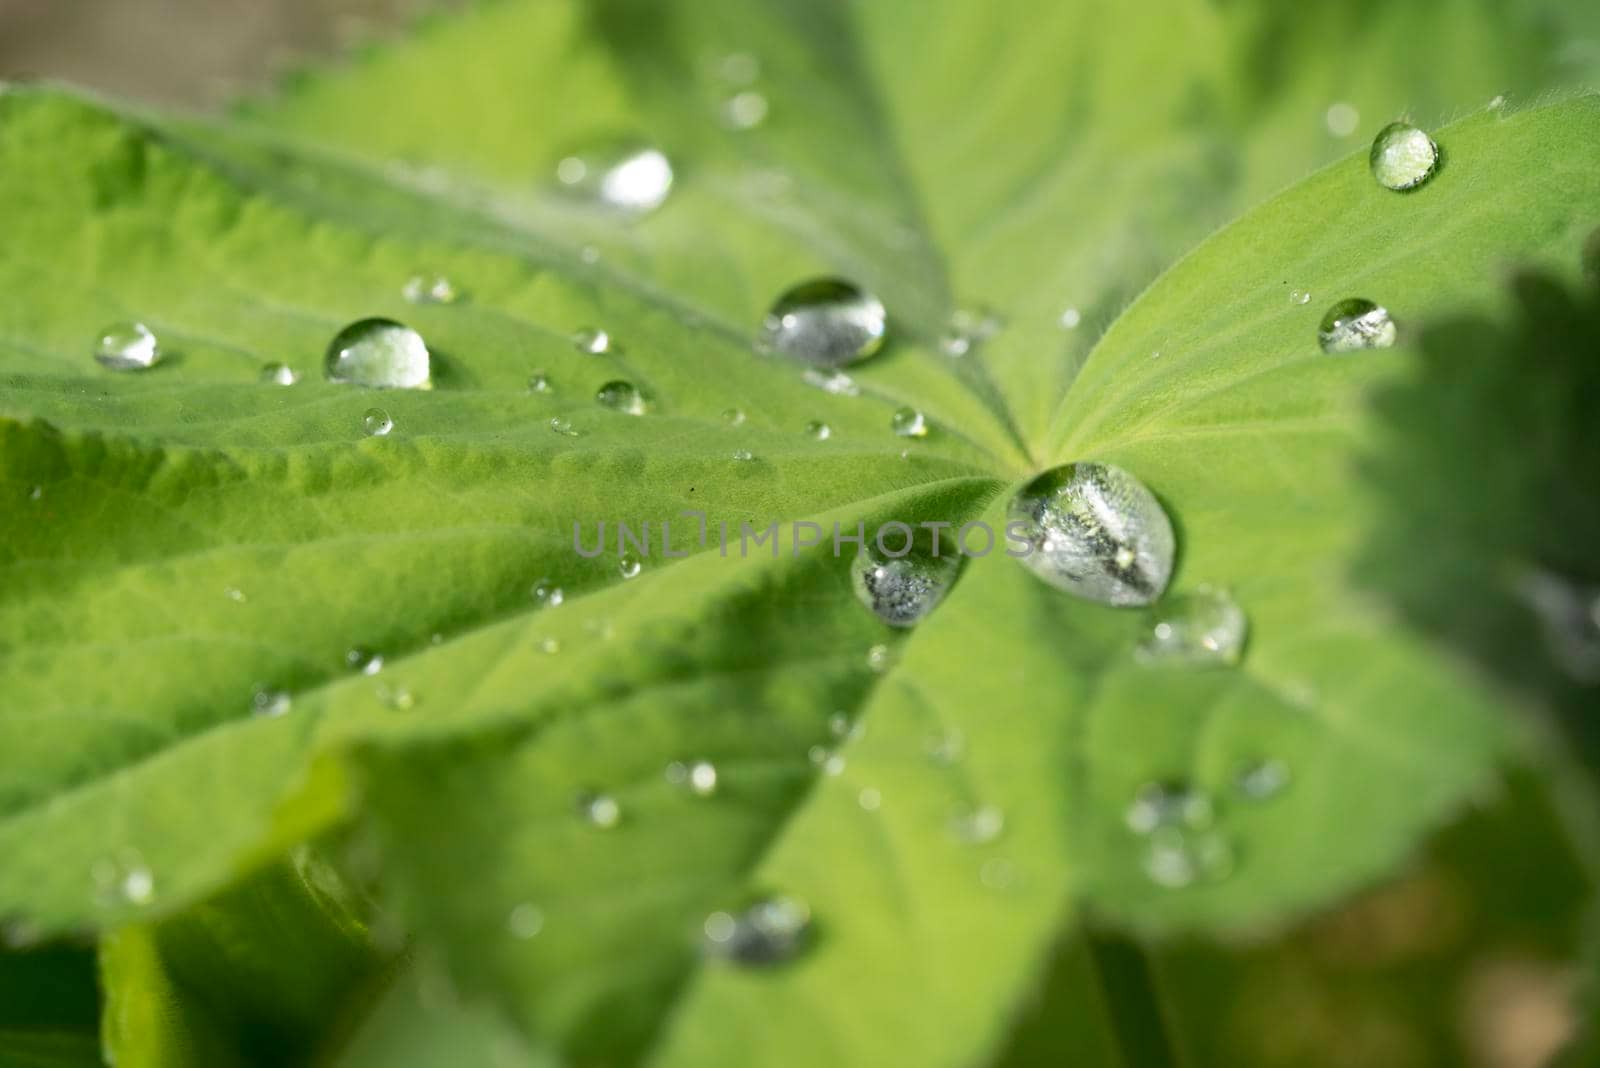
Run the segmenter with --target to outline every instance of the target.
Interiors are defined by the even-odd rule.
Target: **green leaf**
[[[0,953],[0,1061],[17,1068],[97,1068],[101,1064],[98,1031],[99,1005],[93,953],[82,948],[61,946]]]
[[[155,927],[335,824],[362,822],[381,842],[386,890],[457,981],[575,1061],[969,1063],[1007,1050],[1013,1015],[1085,912],[1151,931],[1268,927],[1387,873],[1482,782],[1513,737],[1491,693],[1359,595],[1349,573],[1373,512],[1349,468],[1366,443],[1361,397],[1397,374],[1399,353],[1321,356],[1315,321],[1334,298],[1373,295],[1408,326],[1486,299],[1501,261],[1570,262],[1600,205],[1600,109],[1592,97],[1516,114],[1498,108],[1437,131],[1446,165],[1412,196],[1377,189],[1359,152],[1297,184],[1205,242],[1118,316],[1152,277],[1223,217],[1351,148],[1319,128],[1335,86],[1377,124],[1408,101],[1439,113],[1563,81],[1527,61],[1558,33],[1524,6],[1375,4],[1349,25],[1346,6],[1058,5],[503,3],[439,22],[346,75],[312,80],[244,126],[131,118],[49,92],[0,96],[0,196],[9,224],[0,270],[0,743],[0,909],[51,931],[113,927],[107,968],[160,1056],[228,1056],[237,1023],[164,1031],[152,1014],[182,992]],[[913,633],[889,632],[852,599],[846,557],[651,558],[637,579],[570,551],[573,524],[676,520],[685,508],[752,525],[1002,520],[1012,489],[1040,467],[1088,457],[1122,464],[1155,489],[1181,529],[1176,592],[1226,585],[1252,617],[1250,649],[1238,670],[1162,671],[1130,656],[1145,619],[1066,598],[998,554],[969,562],[945,604]],[[749,351],[749,336],[776,291],[821,271],[862,280],[891,307],[892,344],[859,371],[860,397],[829,396]],[[679,164],[678,188],[659,214],[626,227],[543,192],[559,156],[620,127],[660,141]],[[1234,872],[1180,892],[1155,885],[1123,814],[1140,785],[1175,778],[1212,793]],[[322,348],[345,323],[377,313],[415,325],[436,353],[436,390],[375,394],[320,382]],[[704,959],[699,924],[764,892],[803,897],[816,920],[803,961],[759,973]],[[741,49],[760,55],[772,117],[756,131],[722,130],[708,61]],[[148,374],[112,376],[88,358],[98,327],[131,316],[150,323],[171,355]],[[965,360],[937,351],[953,309],[990,305],[1008,325]],[[1257,807],[1233,793],[1241,764],[1269,756],[1292,769],[1289,791]],[[446,273],[468,296],[452,306],[408,306],[400,284],[417,270]],[[1112,1054],[1138,1024],[1086,1012],[1084,1057]],[[716,796],[695,797],[662,778],[670,760],[716,763]],[[651,401],[643,419],[598,409],[596,388],[629,378]],[[949,832],[976,805],[1004,812],[1004,834],[976,846]],[[597,789],[617,798],[622,822],[606,831],[579,820],[575,799]],[[905,402],[929,414],[934,433],[909,447],[887,428]],[[581,326],[605,327],[618,348],[594,358],[568,340]],[[289,390],[255,381],[264,362],[290,362],[306,379]],[[94,876],[109,863],[150,872],[142,892]],[[1418,65],[1395,48],[1426,30],[1442,61]],[[389,437],[364,437],[361,419],[377,403],[396,423]],[[288,716],[250,715],[263,690],[290,693]],[[383,654],[376,679],[348,670],[353,646]],[[525,905],[546,921],[532,941],[508,929]],[[839,747],[839,774],[818,773],[812,748]],[[547,579],[567,603],[539,608],[528,591]],[[1062,334],[1068,305],[1090,325]],[[836,738],[836,714],[865,731]],[[536,369],[557,392],[528,393]]]

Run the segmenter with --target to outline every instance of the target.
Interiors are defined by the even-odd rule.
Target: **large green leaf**
[[[1147,930],[1271,925],[1385,873],[1484,779],[1510,734],[1484,691],[1353,592],[1348,572],[1371,508],[1351,479],[1363,392],[1396,374],[1398,352],[1324,358],[1314,342],[1319,311],[1343,295],[1382,298],[1407,325],[1484,299],[1506,259],[1570,265],[1600,205],[1600,110],[1591,98],[1518,114],[1498,107],[1438,132],[1447,165],[1409,197],[1376,188],[1359,153],[1296,185],[1206,242],[1133,304],[1090,355],[1097,328],[1214,223],[1349,148],[1320,127],[1331,98],[1384,118],[1407,104],[1437,113],[1560,82],[1537,64],[1558,31],[1521,6],[1389,4],[1359,13],[1329,2],[1280,12],[1192,3],[1154,14],[1123,5],[578,4],[501,0],[290,92],[249,126],[137,120],[49,92],[0,96],[0,194],[9,225],[0,267],[0,573],[1,909],[49,932],[176,912],[331,824],[369,821],[402,912],[471,996],[487,995],[576,1060],[962,1063],[1004,1050],[1011,1016],[1084,906]],[[1240,670],[1155,670],[1129,655],[1145,619],[1065,598],[999,555],[970,561],[945,605],[912,634],[884,629],[849,595],[848,560],[827,554],[651,560],[637,579],[569,550],[573,522],[668,520],[691,508],[734,523],[1001,519],[1012,487],[1038,467],[1088,457],[1125,465],[1161,495],[1181,529],[1180,593],[1207,582],[1231,587],[1255,626]],[[784,284],[824,270],[862,279],[890,304],[894,341],[860,372],[861,397],[830,396],[748,351],[753,324]],[[678,161],[679,186],[661,213],[626,227],[548,196],[544,177],[561,154],[617,128],[642,131]],[[1213,793],[1236,870],[1182,891],[1156,886],[1122,814],[1140,785],[1181,779]],[[319,382],[321,349],[344,323],[374,313],[405,318],[436,350],[437,390],[377,395]],[[758,974],[704,962],[696,933],[703,916],[764,891],[804,897],[817,920],[804,962]],[[755,131],[723,130],[708,62],[735,50],[759,55],[772,117]],[[111,376],[87,358],[96,328],[126,316],[150,322],[175,357],[145,375]],[[965,360],[937,351],[953,308],[996,307],[1008,326]],[[1291,769],[1290,791],[1259,807],[1231,795],[1240,764],[1266,756]],[[469,296],[453,306],[407,306],[399,285],[418,269],[447,273]],[[618,376],[644,387],[653,412],[636,420],[587,399]],[[978,846],[949,833],[952,818],[977,805],[1005,813],[1004,835]],[[661,777],[669,760],[715,761],[717,795],[694,797]],[[118,935],[136,975],[169,975],[145,925]],[[935,432],[909,448],[887,430],[892,409],[908,401],[929,413]],[[580,821],[575,797],[608,790],[624,815],[610,831]],[[1085,1020],[1082,1056],[1112,1056],[1118,1021]],[[574,350],[569,333],[603,325],[620,347],[598,359]],[[291,362],[307,379],[290,390],[254,381],[266,360]],[[506,931],[519,905],[542,910],[544,932],[524,942]],[[292,693],[289,716],[251,717],[259,688]],[[1398,45],[1425,31],[1448,60],[1415,65]],[[395,419],[393,435],[365,439],[362,414],[376,402]],[[347,670],[353,645],[385,655],[377,679]],[[528,595],[539,579],[562,586],[566,604],[539,608]],[[840,746],[840,774],[820,775],[807,750]],[[929,761],[928,741],[961,739],[959,760]],[[532,370],[548,371],[555,394],[526,391]],[[1062,334],[1067,305],[1090,325]],[[336,148],[286,149],[283,134]],[[834,737],[838,713],[865,733]]]

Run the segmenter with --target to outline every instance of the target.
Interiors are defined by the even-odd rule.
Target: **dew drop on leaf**
[[[867,667],[875,673],[880,674],[886,673],[893,664],[893,656],[889,647],[884,644],[875,644],[869,648],[866,658]]]
[[[710,956],[742,965],[765,966],[781,964],[793,959],[804,949],[812,923],[809,908],[802,902],[790,897],[778,896],[757,901],[739,913],[715,912],[705,919],[703,926],[705,952]]]
[[[285,691],[262,687],[256,689],[252,697],[252,714],[265,718],[275,718],[286,714],[291,709],[291,696]]]
[[[1152,883],[1167,889],[1183,889],[1201,882],[1215,882],[1223,880],[1232,872],[1234,863],[1233,849],[1225,837],[1215,831],[1195,832],[1168,826],[1152,834],[1148,842],[1143,865],[1145,873]]]
[[[745,90],[734,95],[723,103],[721,113],[724,124],[733,130],[749,130],[758,127],[767,119],[770,104],[764,94],[754,90]]]
[[[837,278],[822,278],[798,284],[781,295],[765,317],[759,346],[803,362],[827,368],[839,367],[868,358],[881,349],[886,333],[886,312],[880,300],[851,283]]]
[[[522,903],[512,909],[507,920],[507,929],[514,938],[526,940],[536,937],[544,928],[545,919],[543,911],[531,903]]]
[[[384,409],[374,407],[367,410],[363,417],[363,430],[369,436],[379,437],[388,435],[394,429],[394,422]]]
[[[1210,795],[1183,782],[1149,782],[1139,788],[1124,815],[1124,820],[1129,829],[1140,835],[1149,835],[1162,828],[1186,828],[1192,830],[1203,830],[1212,826],[1215,813]]]
[[[552,431],[559,435],[569,437],[577,437],[581,434],[568,419],[558,416],[551,418],[549,425]]]
[[[807,436],[819,441],[828,440],[831,436],[831,427],[825,422],[817,420],[812,420],[807,422],[804,428],[804,432]]]
[[[891,429],[897,436],[909,438],[924,438],[928,433],[928,424],[922,412],[912,407],[902,407],[893,413],[891,420]]]
[[[864,811],[873,812],[877,811],[881,808],[882,800],[881,791],[875,787],[866,787],[858,792],[858,804]]]
[[[272,362],[264,365],[260,373],[260,381],[266,384],[282,386],[293,386],[299,381],[299,374],[287,364],[279,362]]]
[[[108,326],[100,332],[95,344],[94,357],[102,366],[115,371],[132,371],[148,369],[159,361],[161,354],[156,336],[145,324],[137,322],[120,322]]]
[[[1288,786],[1291,777],[1288,766],[1281,760],[1270,758],[1252,761],[1239,768],[1234,781],[1238,792],[1244,797],[1253,801],[1264,801],[1277,796]]]
[[[737,462],[752,462],[756,458],[750,450],[740,449],[732,452],[732,459]]]
[[[642,571],[642,561],[635,555],[631,553],[623,553],[619,559],[619,572],[622,578],[627,579],[636,578]]]
[[[672,188],[674,177],[673,167],[667,156],[655,147],[627,141],[618,141],[563,158],[557,166],[556,178],[566,191],[599,207],[631,216],[641,216],[657,209],[665,202]]]
[[[610,829],[616,827],[621,818],[621,807],[614,797],[602,793],[586,793],[579,796],[577,803],[578,810],[583,819],[592,826],[601,829]]]
[[[1067,465],[1043,473],[1020,490],[1009,505],[1009,515],[1023,543],[1018,560],[1046,583],[1085,599],[1114,606],[1148,605],[1160,597],[1170,578],[1175,556],[1175,538],[1170,520],[1153,494],[1132,475],[1117,467],[1093,462]]]
[[[1341,138],[1353,135],[1360,124],[1360,112],[1353,106],[1344,102],[1336,102],[1327,109],[1324,118],[1326,127],[1330,135]]]
[[[952,547],[940,546],[939,555],[935,557],[933,539],[926,537],[914,543],[906,556],[890,557],[871,542],[863,546],[851,564],[852,586],[859,601],[884,623],[896,627],[912,627],[934,610],[951,587],[959,569],[960,559]]]
[[[533,585],[530,592],[533,599],[538,604],[549,607],[556,607],[562,605],[564,598],[564,593],[561,587],[553,583],[549,578],[539,580]]]
[[[1434,174],[1439,158],[1439,148],[1427,133],[1410,123],[1394,122],[1383,128],[1374,139],[1369,160],[1372,174],[1379,184],[1390,190],[1401,191],[1414,189],[1428,180]]]
[[[528,388],[530,392],[539,393],[549,393],[553,391],[553,386],[546,372],[540,371],[532,374],[528,381]]]
[[[623,380],[615,380],[605,384],[596,392],[596,401],[603,407],[629,415],[638,416],[645,414],[646,406],[642,393],[631,383]]]
[[[960,309],[953,314],[950,322],[940,340],[940,348],[944,355],[954,358],[964,357],[970,352],[999,333],[1004,325],[998,315],[985,309]]]
[[[926,752],[931,762],[940,767],[951,767],[959,763],[965,754],[965,737],[959,729],[949,728],[933,734],[926,740]]]
[[[1075,307],[1069,307],[1062,312],[1059,318],[1059,324],[1063,330],[1076,330],[1082,323],[1082,313]]]
[[[1290,291],[1289,298],[1290,303],[1299,306],[1303,306],[1309,303],[1312,298],[1312,294],[1307,290],[1295,289]]]
[[[377,674],[382,670],[384,662],[383,657],[362,647],[353,647],[345,653],[345,662],[348,667],[365,675],[372,676]]]
[[[716,767],[709,761],[698,761],[687,768],[687,783],[691,791],[697,795],[703,797],[711,796],[716,791],[718,783],[718,773]]]
[[[338,333],[329,345],[325,359],[325,374],[330,381],[374,388],[432,389],[429,351],[421,336],[412,329],[392,320],[372,318],[355,322]]]
[[[609,353],[612,349],[612,339],[607,331],[593,327],[584,327],[576,331],[572,336],[573,345],[581,352],[591,355],[599,355]]]
[[[416,275],[407,280],[402,289],[402,296],[409,304],[454,304],[459,298],[459,292],[447,277],[440,275]]]
[[[1152,613],[1149,629],[1138,647],[1139,658],[1147,662],[1196,666],[1237,664],[1242,655],[1249,624],[1244,612],[1226,591],[1203,586],[1189,594],[1162,601]]]
[[[860,389],[852,377],[845,373],[837,371],[825,372],[814,369],[807,369],[801,377],[805,383],[831,395],[853,397],[860,395]]]
[[[1367,349],[1382,349],[1391,347],[1397,338],[1397,328],[1388,311],[1373,301],[1362,298],[1353,298],[1338,302],[1326,312],[1319,326],[1318,339],[1323,352],[1337,354]]]
[[[90,871],[99,899],[108,906],[125,905],[143,906],[149,904],[155,897],[155,882],[153,873],[136,852],[127,849],[116,857],[97,862]]]
[[[730,426],[741,426],[746,420],[746,416],[743,411],[737,408],[728,408],[722,414],[722,418],[725,423]]]
[[[951,833],[961,842],[977,845],[987,844],[998,839],[1004,830],[1004,813],[998,808],[990,804],[960,809],[951,820]]]

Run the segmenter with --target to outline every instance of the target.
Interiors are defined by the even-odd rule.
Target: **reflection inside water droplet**
[[[646,412],[646,403],[641,393],[632,383],[621,380],[607,382],[597,391],[596,401],[603,407],[629,415],[639,416]]]

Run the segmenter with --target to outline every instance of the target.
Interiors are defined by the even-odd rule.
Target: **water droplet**
[[[837,371],[825,372],[814,369],[809,369],[803,372],[802,378],[805,383],[832,395],[853,397],[860,395],[860,389],[852,377],[845,373]]]
[[[674,175],[671,163],[659,149],[637,143],[620,141],[598,147],[589,152],[567,156],[557,166],[557,179],[569,192],[609,209],[636,216],[646,214],[660,207],[672,188]]]
[[[1504,108],[1507,103],[1507,98],[1504,94],[1493,97],[1488,103],[1486,107],[1490,110],[1499,110]]]
[[[1295,289],[1290,291],[1289,296],[1290,303],[1299,306],[1303,306],[1309,303],[1312,298],[1312,294],[1307,290]]]
[[[539,393],[549,393],[553,391],[553,386],[547,374],[543,370],[532,374],[528,381],[528,388],[530,392]]]
[[[880,790],[874,787],[865,787],[858,793],[858,804],[864,811],[873,812],[878,811],[882,803],[882,795]]]
[[[730,426],[739,426],[744,424],[746,420],[746,414],[741,410],[737,408],[729,408],[722,413],[722,418],[725,423]]]
[[[453,284],[447,277],[440,275],[416,275],[407,281],[402,290],[402,295],[407,302],[413,304],[454,304],[459,298],[459,293]]]
[[[845,712],[839,711],[830,715],[828,722],[829,731],[836,738],[842,740],[852,740],[860,737],[864,731],[864,724],[853,722]]]
[[[561,647],[559,639],[552,637],[544,637],[538,641],[537,646],[542,654],[553,655],[559,653]]]
[[[30,501],[38,501],[42,499],[43,493],[43,486],[35,485],[30,490],[28,494]]]
[[[1373,175],[1380,185],[1391,190],[1404,191],[1417,188],[1429,179],[1435,171],[1439,160],[1439,147],[1426,132],[1406,122],[1393,122],[1379,132],[1373,143],[1370,156],[1370,167]]]
[[[760,342],[762,347],[811,364],[829,368],[842,366],[866,359],[881,349],[886,333],[886,311],[878,298],[842,279],[826,278],[800,283],[782,294],[765,317]]]
[[[147,326],[138,322],[120,322],[106,327],[98,336],[93,356],[102,366],[116,371],[145,370],[159,361],[161,354],[156,336]]]
[[[575,428],[569,420],[559,416],[551,418],[549,425],[553,432],[563,436],[574,437],[580,436],[581,432]]]
[[[889,647],[884,644],[875,644],[868,649],[866,660],[868,668],[874,672],[880,674],[886,673],[893,664],[893,656]]]
[[[1138,648],[1139,657],[1145,661],[1193,666],[1237,664],[1241,658],[1248,627],[1245,613],[1226,592],[1202,586],[1190,594],[1164,601],[1153,611],[1150,629]]]
[[[1327,109],[1324,119],[1327,130],[1332,136],[1341,138],[1351,136],[1359,126],[1360,118],[1359,111],[1353,106],[1344,102],[1336,102]]]
[[[929,758],[934,764],[943,767],[950,767],[960,762],[965,753],[966,743],[964,734],[958,728],[950,728],[929,736],[925,747]]]
[[[236,603],[244,603],[248,600],[247,596],[242,590],[232,587],[226,587],[223,592],[226,598]]]
[[[749,462],[754,461],[755,457],[751,450],[739,449],[732,452],[732,459],[737,462]]]
[[[958,840],[971,844],[986,844],[997,840],[1004,831],[1004,813],[998,808],[989,804],[959,810],[951,820],[951,831]]]
[[[353,647],[345,653],[345,662],[348,667],[365,675],[372,676],[378,674],[382,669],[384,661],[380,654],[373,653],[361,647]]]
[[[716,62],[716,74],[723,81],[732,85],[748,85],[753,83],[760,77],[760,63],[757,57],[747,52],[735,52],[728,54]]]
[[[960,566],[960,558],[955,548],[933,538],[927,528],[920,528],[908,554],[892,558],[870,541],[858,551],[851,568],[852,585],[858,600],[886,624],[897,627],[913,627],[935,609],[953,584]]]
[[[293,386],[299,381],[299,374],[289,365],[279,362],[272,362],[264,365],[260,373],[260,382],[282,386]]]
[[[601,793],[587,793],[579,796],[577,804],[580,815],[592,826],[601,829],[614,828],[621,820],[621,807],[614,797]]]
[[[1353,298],[1341,301],[1331,307],[1324,316],[1319,327],[1319,343],[1325,353],[1336,354],[1368,349],[1390,348],[1397,338],[1397,328],[1388,311],[1371,300]]]
[[[367,410],[363,417],[363,428],[365,433],[370,436],[386,436],[393,430],[394,426],[393,420],[383,409],[374,407]]]
[[[1280,760],[1270,758],[1250,762],[1240,768],[1235,778],[1235,784],[1240,794],[1249,799],[1257,801],[1267,800],[1282,792],[1289,785],[1291,775],[1288,766]]]
[[[564,595],[562,588],[554,583],[546,577],[533,585],[530,592],[534,601],[541,605],[549,607],[557,607],[563,603]]]
[[[1177,828],[1168,827],[1153,833],[1148,843],[1144,861],[1144,871],[1152,882],[1166,889],[1182,889],[1200,882],[1215,882],[1226,878],[1232,871],[1234,862],[1233,851],[1226,838],[1215,832],[1192,832]]]
[[[1148,835],[1162,828],[1186,828],[1192,830],[1203,830],[1212,826],[1214,819],[1214,806],[1208,793],[1180,782],[1149,782],[1139,788],[1124,815],[1126,825],[1137,834]]]
[[[591,355],[599,355],[608,353],[612,351],[612,340],[608,332],[602,329],[591,327],[583,327],[572,334],[572,342],[579,351]]]
[[[985,309],[962,309],[956,311],[940,341],[940,349],[947,357],[961,358],[1000,332],[1004,325],[1003,321],[994,313]]]
[[[712,763],[705,761],[699,761],[688,767],[687,780],[689,787],[696,795],[704,797],[712,795],[716,791],[718,783],[718,772]]]
[[[275,718],[286,714],[291,708],[291,697],[287,692],[258,686],[252,697],[252,714],[265,718]]]
[[[891,421],[891,429],[898,436],[910,438],[924,438],[928,433],[928,425],[923,413],[912,407],[902,407],[892,414]]]
[[[642,561],[635,555],[631,553],[624,553],[619,558],[619,571],[623,579],[632,579],[639,575],[642,569]]]
[[[758,901],[736,915],[725,912],[713,912],[703,923],[705,949],[708,955],[743,965],[770,966],[791,960],[804,949],[811,924],[810,910],[804,903],[792,898],[779,896]]]
[[[813,419],[805,425],[804,431],[808,437],[821,441],[831,438],[831,428],[827,423]]]
[[[97,862],[90,871],[100,899],[107,905],[125,904],[139,906],[148,905],[155,897],[155,880],[152,872],[135,851],[125,850],[118,857]]]
[[[1175,539],[1170,521],[1154,495],[1132,475],[1112,465],[1080,463],[1062,466],[1036,477],[1010,503],[1009,516],[1019,527],[1024,546],[1020,561],[1048,584],[1091,601],[1117,606],[1148,605],[1160,597],[1170,579],[1175,555]]]
[[[840,754],[819,745],[813,745],[808,750],[808,758],[811,763],[822,770],[825,774],[836,777],[842,773],[846,766],[845,758]]]
[[[1588,685],[1600,683],[1600,587],[1585,587],[1557,575],[1539,571],[1530,571],[1519,578],[1516,591],[1538,618],[1545,643],[1557,664],[1575,681]]]
[[[1059,321],[1060,326],[1066,330],[1073,330],[1079,327],[1082,321],[1081,311],[1074,307],[1069,307],[1062,312]]]
[[[761,93],[753,90],[745,90],[734,95],[724,102],[721,111],[723,121],[729,128],[737,130],[748,130],[760,126],[767,117],[769,110],[767,98]]]
[[[524,940],[536,937],[544,928],[545,919],[543,911],[531,903],[524,903],[518,905],[511,910],[507,920],[507,928],[513,937]]]
[[[412,329],[392,320],[373,318],[353,323],[337,334],[328,347],[325,360],[325,374],[330,381],[376,388],[432,389],[430,374],[430,354],[421,336]]]
[[[396,711],[408,711],[415,706],[415,697],[410,689],[402,685],[391,686],[385,685],[379,685],[375,692],[380,702],[390,709]]]
[[[621,379],[604,384],[596,393],[596,401],[603,407],[629,415],[638,416],[645,414],[646,406],[643,396],[633,384]]]

